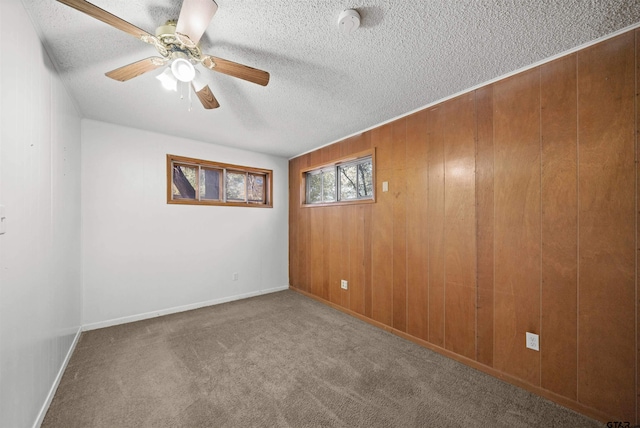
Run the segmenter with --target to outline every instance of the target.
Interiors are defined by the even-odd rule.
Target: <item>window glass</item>
[[[180,164],[174,164],[172,173],[173,175],[173,185],[172,187],[174,199],[196,199],[197,177],[197,166],[184,165]]]
[[[200,199],[205,200],[220,200],[220,178],[222,171],[219,169],[206,168],[202,167],[200,170]]]
[[[317,203],[322,202],[322,173],[316,173],[314,174],[309,174],[307,178],[308,187],[307,190],[307,203]]]
[[[372,162],[370,161],[364,162],[357,165],[358,173],[358,197],[361,198],[370,197],[373,193],[373,185]]]
[[[339,166],[340,180],[340,200],[349,200],[357,198],[357,165]]]
[[[263,202],[265,197],[264,185],[265,183],[265,176],[261,174],[253,174],[249,173],[247,176],[248,181],[247,186],[248,201],[253,202]]]
[[[246,173],[235,172],[227,171],[226,192],[226,197],[228,201],[246,201]]]
[[[332,202],[336,201],[336,182],[335,177],[336,173],[334,169],[322,172],[323,178],[323,202]]]

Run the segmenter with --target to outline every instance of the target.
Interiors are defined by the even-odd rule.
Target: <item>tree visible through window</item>
[[[271,193],[272,171],[268,170],[220,163],[171,155],[167,155],[167,174],[168,190],[167,203],[189,204],[265,206],[271,208]]]
[[[311,170],[304,173],[305,183],[305,204],[323,204],[374,199],[374,182],[373,159],[372,155],[366,155],[340,163],[336,163]]]

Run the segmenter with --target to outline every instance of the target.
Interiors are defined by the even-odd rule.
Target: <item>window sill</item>
[[[376,202],[374,198],[370,199],[366,199],[350,201],[346,201],[326,203],[306,204],[305,203],[301,204],[302,209],[303,208],[325,207],[342,206],[353,205],[368,204],[372,204]]]
[[[169,200],[166,204],[187,205],[191,205],[214,206],[230,206],[241,207],[264,208],[273,208],[273,205],[262,204],[258,203],[231,202],[209,201],[182,200],[181,200]]]

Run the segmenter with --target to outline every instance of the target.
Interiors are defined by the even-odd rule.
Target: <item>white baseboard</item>
[[[39,428],[41,425],[52,401],[65,371],[72,355],[75,349],[79,339],[82,332],[82,327],[80,327],[76,333],[71,345],[59,370],[52,386],[41,409],[35,422],[34,423],[33,428]]]
[[[87,331],[138,321],[175,313],[186,311],[233,301],[281,291],[289,289],[288,284],[286,286],[271,288],[233,296],[185,305],[134,315],[109,320],[86,324],[83,325],[82,330]]]

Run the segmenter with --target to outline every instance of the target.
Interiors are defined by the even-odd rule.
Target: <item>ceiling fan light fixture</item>
[[[155,77],[160,81],[162,85],[165,89],[173,91],[177,91],[177,81],[172,72],[171,68],[166,68],[163,72]]]
[[[182,58],[178,58],[173,61],[170,68],[174,77],[179,80],[183,82],[191,82],[195,77],[196,72],[194,66],[186,59]]]

